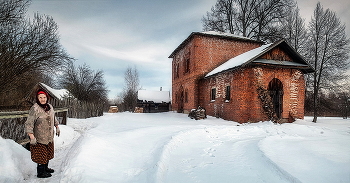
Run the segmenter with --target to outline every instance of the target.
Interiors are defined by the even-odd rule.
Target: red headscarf
[[[41,90],[40,89],[37,93],[37,95],[44,94],[48,97],[47,93],[45,91]]]
[[[49,111],[50,110],[50,106],[47,104],[49,97],[49,95],[44,90],[40,89],[37,91],[36,100],[38,105],[42,107],[45,111]],[[45,104],[41,104],[39,101],[38,96],[39,95],[42,94],[46,95],[47,99],[47,101]]]

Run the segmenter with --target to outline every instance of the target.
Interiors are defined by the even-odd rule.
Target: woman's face
[[[47,98],[45,94],[39,94],[38,97],[40,104],[46,104],[47,100]]]

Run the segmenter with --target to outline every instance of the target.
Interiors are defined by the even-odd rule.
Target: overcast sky
[[[122,90],[124,83],[124,73],[127,67],[136,67],[139,72],[140,84],[144,90],[159,90],[161,86],[164,91],[171,91],[171,61],[168,57],[171,53],[182,41],[188,37],[191,32],[198,32],[202,31],[202,26],[201,19],[211,8],[216,2],[216,0],[33,0],[28,10],[28,16],[33,17],[34,11],[52,16],[59,26],[59,32],[61,39],[61,43],[68,53],[73,57],[77,59],[76,65],[88,64],[94,70],[103,70],[109,93],[109,98],[115,98]],[[321,3],[325,9],[328,8],[336,12],[341,21],[347,25],[346,30],[349,38],[350,32],[350,1],[346,0],[320,0]],[[318,0],[299,0],[298,3],[301,14],[308,24]]]

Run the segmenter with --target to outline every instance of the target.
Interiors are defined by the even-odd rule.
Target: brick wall
[[[304,118],[304,103],[305,83],[303,74],[299,70],[293,69],[271,67],[259,66],[252,66],[224,72],[220,74],[204,79],[204,76],[218,66],[230,59],[240,54],[261,46],[260,42],[226,39],[210,36],[198,35],[194,34],[187,43],[172,56],[172,109],[176,111],[187,113],[191,110],[200,106],[204,107],[208,115],[214,116],[242,123],[247,122],[255,122],[269,120],[268,116],[264,112],[262,108],[262,103],[258,97],[257,89],[259,86],[266,90],[272,79],[276,78],[282,82],[283,88],[282,118],[286,120],[292,116],[294,118]],[[278,47],[276,47],[259,58],[283,60],[293,61],[291,57]],[[226,86],[230,86],[230,100],[225,100]],[[215,100],[211,101],[211,89],[216,88],[216,93]]]
[[[299,70],[278,68],[256,67],[249,67],[251,68],[239,69],[223,73],[200,81],[200,92],[199,96],[200,100],[199,104],[206,109],[208,115],[217,117],[242,123],[247,122],[255,122],[269,120],[263,111],[260,99],[258,97],[257,87],[260,86],[267,90],[270,81],[275,78],[279,79],[283,84],[283,103],[282,118],[286,120],[291,116],[295,118],[304,118],[304,89],[305,83],[303,75]],[[225,100],[225,89],[227,85],[231,86],[230,99],[229,101]],[[215,101],[210,99],[210,93],[212,88],[216,88],[217,92]]]
[[[198,98],[199,91],[198,83],[199,79],[204,77],[210,71],[228,60],[238,55],[260,46],[262,43],[237,40],[233,41],[233,40],[226,39],[209,36],[198,35],[194,35],[186,45],[173,56],[172,67],[172,109],[176,111],[181,111],[181,107],[185,113],[189,112],[192,108],[197,108],[199,103]],[[185,66],[189,63],[188,67]]]

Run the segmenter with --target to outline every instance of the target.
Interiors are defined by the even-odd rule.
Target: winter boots
[[[50,173],[46,171],[47,165],[48,164],[38,164],[37,169],[37,177],[40,178],[47,178],[52,176],[51,173]]]
[[[48,164],[49,163],[45,164],[45,171],[49,173],[54,173],[54,170],[50,168],[48,168]]]

